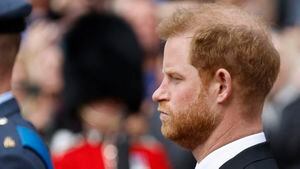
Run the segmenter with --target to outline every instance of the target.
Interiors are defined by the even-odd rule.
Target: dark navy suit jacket
[[[53,169],[53,168],[48,150],[42,140],[37,133],[32,125],[21,117],[18,105],[15,99],[13,98],[1,104],[0,105],[0,169]]]
[[[258,144],[247,149],[243,151],[220,167],[220,169],[279,169],[278,165],[273,156],[270,149],[270,144],[267,142],[263,142],[265,143]]]

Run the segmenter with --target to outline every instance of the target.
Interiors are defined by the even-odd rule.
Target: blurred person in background
[[[299,95],[299,86],[298,81],[295,77],[299,76],[299,45],[298,38],[299,36],[295,30],[296,29],[288,29],[285,31],[272,32],[273,42],[279,53],[281,57],[281,65],[278,77],[272,89],[267,98],[264,108],[263,116],[264,124],[265,129],[268,135],[272,135],[272,133],[276,131],[280,125],[281,118],[282,114],[282,110],[290,103],[294,101]]]
[[[112,0],[75,0],[77,1],[71,0],[50,0],[48,1],[49,5],[49,16],[53,18],[57,19],[63,30],[67,30],[70,25],[79,17],[82,15],[91,11],[95,12],[99,12],[109,10],[112,2]]]
[[[209,3],[187,9],[179,10],[169,18],[164,20],[159,27],[160,34],[166,41],[162,71],[164,75],[163,81],[153,95],[153,100],[158,102],[163,135],[180,145],[192,151],[197,161],[196,169],[208,168],[213,169],[219,168],[223,169],[230,168],[279,168],[270,149],[270,145],[262,131],[262,123],[261,114],[265,99],[277,77],[280,64],[280,58],[270,39],[266,28],[259,20],[234,6]]]
[[[143,52],[136,38],[134,33],[126,22],[112,14],[104,13],[97,14],[92,12],[83,16],[78,19],[66,34],[63,40],[63,49],[65,58],[63,66],[64,78],[64,84],[63,95],[64,105],[60,115],[71,122],[64,121],[64,124],[71,124],[65,127],[71,130],[80,132],[82,136],[77,145],[61,156],[56,158],[55,164],[57,169],[63,168],[82,169],[88,168],[99,169],[106,168],[133,169],[137,168],[152,169],[168,169],[169,165],[163,148],[157,141],[148,139],[143,141],[135,139],[134,135],[139,135],[136,130],[136,121],[145,122],[137,115],[129,115],[138,112],[143,98],[142,65]],[[132,118],[135,122],[133,126],[131,125]],[[130,116],[129,117],[125,123],[126,116]],[[131,135],[125,134],[126,130]]]
[[[296,0],[276,0],[277,4],[277,26],[282,29],[286,28],[287,27],[299,26],[300,24],[300,9],[299,11],[300,5],[300,1]]]
[[[28,29],[19,53],[14,68],[12,82],[13,91],[21,107],[21,112],[26,119],[33,123],[37,130],[43,135],[46,140],[50,139],[49,133],[48,133],[51,127],[52,121],[59,106],[59,98],[62,87],[62,76],[61,72],[62,56],[60,49],[58,45],[60,34],[59,26],[55,23],[44,20],[38,20],[31,24]]]
[[[300,139],[299,132],[299,108],[300,86],[299,80],[300,70],[300,47],[300,33],[299,28],[295,27],[293,28],[287,28],[279,33],[277,34],[275,44],[277,44],[279,52],[281,56],[282,64],[278,78],[267,100],[264,110],[264,114],[265,129],[271,143],[271,147],[280,166],[280,168],[292,169],[300,167],[299,160],[300,151],[299,143]]]
[[[151,96],[156,86],[155,82],[157,81],[155,73],[156,69],[157,60],[160,59],[160,41],[156,32],[155,33],[155,28],[157,24],[156,10],[157,10],[155,3],[151,0],[114,0],[112,4],[112,8],[115,13],[119,15],[127,21],[132,27],[138,39],[138,40],[142,47],[144,55],[143,66],[143,73],[145,84],[146,95],[143,104],[143,110],[144,114],[148,115],[152,113],[153,108],[152,107],[153,103],[151,99]]]
[[[0,164],[1,168],[10,169],[53,169],[52,163],[47,148],[37,133],[32,124],[23,119],[20,113],[19,107],[11,91],[11,82],[13,67],[19,48],[21,40],[21,33],[25,28],[26,23],[25,18],[31,13],[31,6],[26,0],[1,0],[0,4],[0,69],[0,138],[1,143],[0,150]]]

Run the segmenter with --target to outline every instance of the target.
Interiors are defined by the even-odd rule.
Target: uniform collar
[[[0,97],[0,105],[9,100],[13,98],[13,95],[11,91],[7,91],[7,92],[1,94]]]
[[[13,96],[11,92],[7,92],[0,95],[1,104],[0,102],[0,117],[4,117],[3,116],[7,117],[13,114],[21,112],[20,111],[20,110],[17,102]]]

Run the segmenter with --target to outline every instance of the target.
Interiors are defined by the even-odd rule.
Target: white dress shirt
[[[1,94],[0,95],[0,104],[1,104],[7,101],[7,100],[11,100],[9,99],[13,98],[13,94],[9,91]]]
[[[259,133],[248,136],[242,138],[232,142],[217,149],[212,152],[201,161],[197,162],[195,169],[218,169],[224,164],[231,159],[244,150],[250,147],[266,141],[265,135],[262,131],[261,133]]]

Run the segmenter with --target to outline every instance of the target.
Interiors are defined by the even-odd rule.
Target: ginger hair
[[[196,67],[204,84],[207,85],[213,77],[218,69],[223,68],[227,70],[230,74],[236,89],[243,101],[247,102],[254,99],[263,100],[269,92],[278,75],[280,64],[280,58],[270,39],[267,28],[260,19],[245,12],[236,7],[229,5],[214,3],[204,3],[189,9],[179,9],[170,17],[163,20],[158,27],[158,32],[161,38],[165,40],[169,38],[185,34],[191,35],[192,41],[189,55],[191,64]]]

